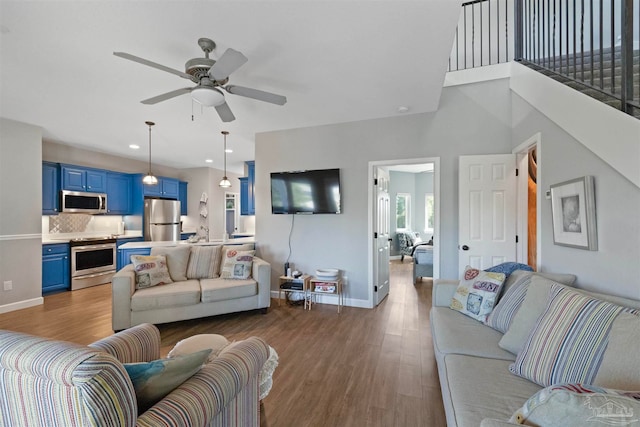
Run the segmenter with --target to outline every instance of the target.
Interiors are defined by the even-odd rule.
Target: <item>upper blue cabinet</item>
[[[43,162],[42,165],[42,215],[55,215],[59,213],[59,191],[60,187],[59,170],[59,166],[57,163]]]
[[[255,180],[255,161],[248,161],[244,163],[247,165],[247,177],[240,178],[241,202],[241,215],[255,215],[255,200],[254,196]]]
[[[139,179],[140,182],[135,185],[142,185],[142,190],[143,196],[164,198],[177,200],[179,197],[179,181],[173,178],[157,177],[158,181],[157,185],[146,185],[142,184],[142,179],[143,175],[136,175],[134,179]]]
[[[107,172],[107,187],[106,191],[107,195],[107,214],[116,215],[127,215],[132,213],[132,179],[130,174],[114,172]]]
[[[188,183],[180,180],[179,185],[179,199],[181,203],[181,215],[185,216],[188,215],[187,203],[188,199],[188,193],[187,189]]]
[[[99,193],[105,193],[107,188],[107,172],[104,170],[86,168],[70,165],[61,164],[62,186],[61,186],[63,190]]]

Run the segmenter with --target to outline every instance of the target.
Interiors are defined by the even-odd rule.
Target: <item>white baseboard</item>
[[[41,297],[31,299],[17,302],[3,305],[0,306],[0,314],[10,312],[43,304],[45,298]]]
[[[345,297],[343,302],[343,306],[347,307],[366,308],[371,308],[367,300],[355,299]],[[316,301],[321,304],[338,305],[338,297],[335,295],[316,295]],[[275,299],[279,299],[279,292],[271,290],[271,297]],[[283,294],[283,300],[284,298],[284,292]]]

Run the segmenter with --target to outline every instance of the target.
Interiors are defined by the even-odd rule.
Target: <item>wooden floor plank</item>
[[[159,325],[164,356],[180,340],[196,334],[210,333],[221,334],[234,342],[254,335],[264,338],[280,355],[279,365],[274,374],[272,391],[264,400],[263,414],[268,427],[309,426],[341,426],[350,427],[373,426],[446,426],[429,325],[432,281],[428,278],[413,284],[411,262],[406,262],[393,261],[390,266],[391,275],[390,294],[378,307],[371,309],[347,307],[338,316],[336,306],[318,304],[310,311],[273,300],[268,313],[263,315],[256,311],[225,315]],[[0,329],[6,329],[84,344],[88,344],[111,334],[111,285],[103,285],[44,297],[43,305],[0,315]]]

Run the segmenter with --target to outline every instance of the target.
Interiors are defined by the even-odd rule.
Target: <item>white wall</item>
[[[640,299],[640,188],[630,181],[515,93],[512,95],[513,117],[513,143],[514,147],[528,139],[537,132],[541,133],[542,146],[539,156],[539,191],[548,191],[550,185],[587,175],[593,175],[595,180],[598,251],[590,251],[554,245],[553,240],[551,209],[551,201],[543,198],[541,210],[541,247],[542,267],[544,271],[575,273],[578,277],[578,287]],[[595,118],[591,125],[598,126],[600,122]],[[636,159],[636,167],[640,168],[640,159]]]
[[[368,299],[368,241],[370,237],[367,220],[369,210],[367,181],[369,161],[432,157],[439,157],[441,162],[441,247],[441,277],[457,278],[457,160],[459,155],[507,153],[511,151],[511,106],[508,80],[499,80],[479,84],[444,88],[439,110],[433,113],[408,115],[382,119],[256,134],[256,238],[260,255],[272,264],[272,290],[277,289],[277,278],[288,255],[289,230],[294,219],[295,224],[291,238],[292,255],[290,261],[302,271],[312,273],[319,268],[340,268],[348,276],[347,303],[362,306]],[[269,172],[308,169],[332,168],[341,168],[342,202],[344,213],[339,215],[293,216],[271,214]]]
[[[40,127],[5,119],[0,119],[0,313],[43,303],[41,295],[42,271],[41,220],[42,202],[42,185],[41,144],[42,132]],[[4,281],[13,281],[13,290],[4,291]]]

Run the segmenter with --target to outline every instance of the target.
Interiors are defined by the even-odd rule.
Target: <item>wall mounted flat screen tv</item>
[[[341,214],[340,169],[324,169],[322,170],[311,170],[287,172],[271,172],[271,198],[273,214]]]

